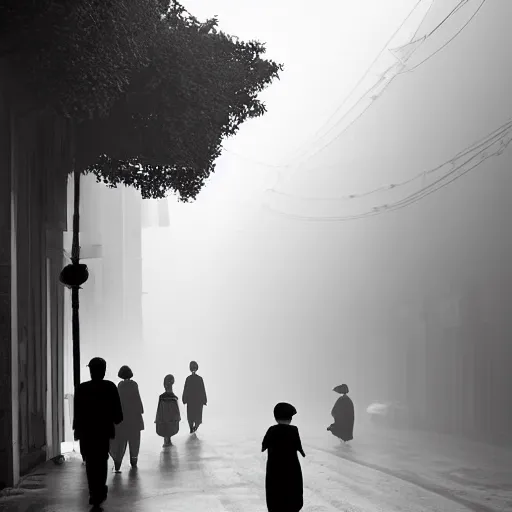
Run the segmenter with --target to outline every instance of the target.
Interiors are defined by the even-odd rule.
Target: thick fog
[[[281,400],[293,403],[298,410],[297,422],[329,423],[337,384],[348,383],[360,422],[371,402],[399,401],[408,408],[417,423],[439,429],[473,432],[477,424],[463,425],[480,414],[485,401],[490,424],[484,430],[498,434],[512,426],[495,391],[506,385],[511,354],[505,341],[509,333],[510,238],[508,229],[511,152],[490,159],[453,183],[407,207],[379,215],[347,220],[399,200],[432,182],[430,175],[406,185],[355,199],[347,197],[410,179],[443,163],[508,121],[512,113],[510,61],[512,6],[507,2],[487,2],[473,20],[444,49],[439,49],[468,22],[481,2],[470,2],[436,37],[426,38],[413,63],[429,59],[413,71],[403,73],[368,101],[368,109],[345,122],[341,117],[396,60],[388,50],[406,44],[413,36],[424,37],[459,3],[454,0],[426,2],[410,18],[346,105],[330,120],[415,4],[417,0],[372,0],[307,2],[302,1],[196,0],[185,4],[198,17],[218,16],[221,29],[244,38],[266,41],[269,57],[286,65],[280,80],[263,93],[269,113],[243,126],[238,135],[227,141],[216,172],[194,203],[184,205],[169,197],[169,227],[150,227],[142,231],[143,341],[136,353],[116,349],[109,353],[109,376],[115,381],[118,366],[130,363],[151,417],[168,372],[176,377],[175,391],[180,396],[190,360],[197,360],[209,396],[205,417],[272,420],[272,407]],[[491,354],[485,371],[477,365],[485,353]],[[496,349],[481,349],[482,338]],[[437,422],[428,422],[435,406]],[[473,410],[455,415],[454,409]]]
[[[144,291],[144,353],[153,363],[147,374],[139,369],[139,382],[151,378],[159,388],[166,371],[176,374],[178,391],[188,372],[188,361],[196,359],[209,390],[208,414],[220,413],[232,416],[254,413],[271,421],[273,405],[282,400],[295,403],[304,422],[308,415],[323,414],[326,423],[336,397],[331,388],[346,381],[354,388],[354,398],[360,394],[354,380],[361,370],[354,361],[358,351],[364,353],[354,316],[363,313],[352,304],[358,287],[346,273],[355,263],[349,255],[355,236],[332,238],[332,231],[319,226],[312,228],[272,218],[261,206],[265,189],[273,185],[281,170],[258,164],[259,160],[274,166],[292,157],[303,140],[307,140],[353,86],[412,6],[410,1],[397,1],[390,7],[374,1],[348,5],[330,1],[317,4],[312,12],[309,3],[252,2],[188,2],[191,11],[205,17],[218,14],[221,28],[247,39],[256,38],[267,42],[268,57],[286,65],[281,79],[263,93],[269,112],[262,118],[246,124],[235,138],[226,142],[228,152],[218,160],[217,173],[193,205],[181,205],[170,199],[170,228],[145,229],[143,237]],[[365,366],[372,371],[379,359],[375,353]]]

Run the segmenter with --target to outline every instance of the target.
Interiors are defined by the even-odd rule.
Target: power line
[[[431,2],[426,12],[422,21],[418,26],[412,37],[412,40],[415,40],[421,27],[421,26],[431,10],[435,0],[431,0]]]
[[[312,197],[292,195],[283,191],[276,190],[271,188],[267,192],[278,195],[306,201],[341,201],[357,199],[369,196],[377,193],[399,188],[440,170],[447,165],[452,164],[457,160],[481,147],[494,139],[501,139],[506,133],[512,129],[512,119],[482,138],[468,146],[449,160],[433,168],[417,174],[412,177],[402,181],[380,186],[361,193],[356,193],[346,194],[342,196],[330,197]]]
[[[313,141],[312,142],[313,144],[330,133],[333,128],[329,129],[322,137],[317,137],[331,121],[341,110],[370,72],[383,53],[387,50],[388,46],[404,26],[405,24],[424,0],[419,0],[399,26],[390,37],[362,76],[342,102],[331,115],[315,133],[312,137]],[[302,152],[298,154],[299,159],[304,153]]]
[[[465,5],[470,1],[468,0],[461,0],[444,19],[439,22],[438,25],[427,34],[419,38],[416,38],[416,35],[419,30],[419,26],[415,34],[412,38],[410,42],[398,48],[394,49],[390,49],[390,52],[405,65],[406,63],[425,41],[441,28],[443,24]],[[395,52],[408,46],[418,43],[419,41],[420,43],[409,55],[405,61],[396,56]],[[433,4],[431,4],[426,14],[425,13],[425,18],[430,10]]]
[[[380,205],[362,213],[348,216],[327,216],[317,217],[293,214],[279,211],[272,208],[266,205],[269,210],[281,216],[302,220],[317,222],[337,222],[354,220],[358,220],[398,210],[414,204],[433,193],[447,186],[468,173],[480,165],[489,158],[497,155],[501,155],[512,141],[512,137],[505,142],[505,135],[501,135],[500,148],[489,154],[487,150],[498,142],[496,140],[491,142],[482,149],[468,159],[428,185],[416,192],[410,194],[404,198],[393,203]],[[457,172],[480,156],[481,158],[475,164],[459,173]],[[504,130],[504,134],[512,129],[512,122],[509,122],[508,130]],[[482,148],[483,143],[472,149]],[[465,153],[459,153],[460,156]],[[447,178],[451,178],[447,182]]]
[[[398,68],[396,63],[385,71],[377,83],[368,89],[346,113],[321,137],[312,142],[314,144],[331,133],[357,106],[370,92],[382,82],[387,73],[394,68]],[[362,113],[347,126],[335,137],[308,156],[299,161],[297,165],[309,160],[327,148],[341,137],[368,109],[373,104],[373,100],[363,111]],[[430,37],[451,17],[464,5],[470,0],[461,0],[453,10],[428,34],[417,40],[411,40],[408,45]],[[415,69],[431,58],[445,47],[458,36],[477,14],[485,1],[483,0],[482,3],[466,24],[446,43],[423,61],[408,71]],[[378,98],[389,86],[395,77],[406,72],[406,71],[397,71],[395,75],[390,78],[388,82],[383,88],[374,100]],[[410,59],[417,49],[417,47],[407,58],[404,62],[396,57],[402,68],[405,68],[405,62]],[[398,30],[400,30],[403,25],[412,14],[419,4],[416,4],[412,11],[411,11]],[[307,150],[299,153],[299,156],[307,154]],[[341,105],[331,117],[329,120],[341,109]],[[382,52],[378,56],[376,60],[381,56]],[[362,80],[366,77],[368,70]],[[348,97],[342,105],[347,101]]]
[[[417,202],[421,199],[442,188],[463,176],[473,169],[479,166],[486,160],[497,154],[498,151],[488,154],[486,150],[494,144],[491,144],[480,151],[463,163],[432,183],[428,186],[415,193],[411,194],[405,198],[392,204],[386,209],[390,210],[399,209],[403,207],[408,206]],[[456,173],[467,164],[476,159],[477,157],[481,157],[479,162],[470,167],[459,174]],[[453,177],[448,181],[441,183],[449,177]]]
[[[350,128],[359,120],[387,88],[389,86],[396,76],[391,77],[388,82],[379,93],[378,95],[371,97],[371,101],[355,119],[354,119],[335,137],[327,142],[322,146],[305,158],[299,161],[298,165],[309,160],[326,149],[335,142]],[[386,70],[386,71],[376,84],[370,87],[352,107],[348,110],[334,127],[338,126],[360,103],[361,101],[379,85],[383,82],[385,74],[397,65],[395,64]],[[332,131],[331,130],[324,135],[326,135]]]
[[[391,66],[382,73],[378,81],[363,93],[363,94],[349,110],[326,132],[321,136],[313,140],[313,145],[329,135],[360,103],[364,99],[382,83],[389,72],[395,67],[397,71],[384,86],[377,95],[370,98],[370,102],[357,117],[350,122],[338,135],[319,148],[308,156],[300,160],[301,156],[307,155],[307,149],[303,150],[297,155],[300,161],[294,165],[297,166],[309,160],[326,149],[335,142],[362,117],[373,104],[384,92],[398,75],[414,71],[448,46],[471,22],[482,8],[486,0],[482,0],[480,5],[466,23],[446,42],[439,48],[423,60],[411,68],[405,69],[405,62],[411,58],[418,48],[417,48],[403,61],[396,57],[400,66],[396,63]],[[369,73],[374,65],[385,50],[391,41],[401,29],[423,0],[420,0],[411,11],[388,41],[385,48],[376,57],[363,76],[342,103],[322,126],[317,131],[313,137],[316,137],[323,129],[332,120],[345,104]],[[404,47],[432,36],[444,23],[471,0],[461,0],[443,20],[433,29],[426,35],[419,39],[414,39],[419,29],[418,29],[410,42],[402,47]],[[278,165],[260,161],[247,157],[225,149],[224,151],[261,166],[276,169],[283,169],[292,167],[292,163]],[[427,14],[432,6],[432,4],[427,11]],[[398,71],[398,67],[403,69]]]
[[[447,16],[425,37],[429,37],[441,27],[448,19],[460,9],[463,5],[468,3],[469,0],[461,0]]]
[[[338,222],[360,220],[398,210],[416,203],[425,197],[443,188],[466,174],[484,162],[490,156],[486,156],[484,159],[453,178],[451,180],[440,186],[430,190],[426,188],[416,197],[409,197],[399,202],[388,205],[383,205],[372,210],[359,214],[348,216],[333,216],[329,217],[325,216],[321,217],[306,216],[286,213],[271,208],[267,208],[277,214],[284,217],[293,218],[297,220],[303,220],[315,222]]]
[[[405,70],[400,73],[401,74],[408,73],[413,71],[425,63],[440,52],[450,44],[454,39],[460,35],[463,31],[472,21],[476,16],[483,6],[487,0],[482,0],[481,4],[480,4],[476,10],[466,23],[447,41],[439,48],[423,60],[417,64],[413,67]]]

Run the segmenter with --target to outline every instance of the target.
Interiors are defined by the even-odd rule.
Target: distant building
[[[96,356],[105,357],[108,365],[108,375],[115,379],[118,370],[114,371],[118,353],[132,358],[143,347],[142,306],[142,260],[141,227],[142,199],[135,189],[122,186],[114,189],[97,182],[91,174],[82,177],[81,187],[80,232],[81,260],[88,265],[90,276],[80,292],[81,380],[88,380],[89,376],[85,366],[90,358]],[[68,321],[66,367],[66,386],[68,394],[73,392],[72,371],[71,308],[70,293],[66,299],[66,309],[69,315]],[[72,232],[68,231],[65,237],[67,254],[71,252]],[[73,200],[70,188],[67,217],[72,218]]]
[[[143,327],[142,248],[142,227],[165,227],[169,225],[169,214],[166,200],[143,200],[137,190],[123,186],[112,188],[97,182],[94,176],[86,175],[81,178],[80,231],[81,260],[88,265],[90,276],[80,292],[81,380],[89,380],[89,374],[86,365],[91,358],[97,356],[104,357],[107,362],[107,378],[117,381],[117,368],[123,364],[128,364],[136,370],[137,364],[144,352]],[[66,393],[71,400],[73,392],[73,370],[71,324],[71,296],[67,289],[65,302],[66,322],[65,371]],[[72,406],[68,401],[65,408],[66,416],[66,440],[71,441]],[[68,193],[68,226],[72,227],[73,199],[73,189],[70,181]],[[72,232],[68,230],[65,234],[65,247],[67,254],[71,254]]]
[[[512,332],[512,272],[509,261],[512,256],[512,245],[506,231],[506,218],[510,218],[511,208],[507,191],[512,184],[509,171],[512,154],[510,147],[503,155],[490,159],[453,185],[410,208],[409,220],[405,212],[393,219],[395,232],[385,231],[389,241],[375,242],[397,244],[408,240],[412,248],[400,269],[405,283],[390,302],[396,305],[401,294],[407,294],[413,305],[410,316],[416,324],[416,335],[408,336],[403,322],[396,321],[396,342],[389,353],[409,352],[406,368],[407,401],[416,426],[498,443],[512,440],[512,408],[507,406],[506,390],[512,386],[512,353],[510,339]],[[505,71],[502,61],[510,62],[509,46],[512,41],[508,25],[498,21],[511,18],[512,6],[508,3],[485,3],[476,16],[456,38],[412,73],[404,73],[383,95],[373,113],[368,112],[353,136],[357,137],[371,126],[401,137],[404,154],[411,152],[410,165],[421,167],[422,157],[418,154],[426,149],[442,162],[507,120],[511,112],[503,113],[501,103],[508,104],[511,75]],[[423,47],[421,57],[425,58],[457,32],[479,6],[469,4]],[[457,1],[435,0],[418,34],[428,33],[457,5]],[[402,363],[391,364],[393,373],[401,374]],[[472,79],[475,69],[479,69],[477,81]],[[396,160],[402,162],[398,150]]]

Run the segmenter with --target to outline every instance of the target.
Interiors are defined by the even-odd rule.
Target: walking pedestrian
[[[270,427],[265,434],[262,444],[262,452],[268,449],[268,454],[265,483],[267,508],[269,512],[299,512],[303,506],[303,480],[301,466],[296,452],[305,457],[297,427],[291,424],[292,418],[298,411],[289,403],[278,403],[274,409],[274,416],[277,424]]]
[[[137,466],[141,437],[141,432],[144,428],[143,414],[144,410],[137,382],[132,380],[133,374],[132,370],[127,366],[122,366],[118,373],[118,377],[123,379],[118,385],[118,390],[121,402],[123,413],[123,420],[115,429],[115,439],[111,440],[110,447],[110,454],[114,462],[114,471],[120,474],[122,462],[127,448],[129,446],[130,462],[132,468],[136,468]]]
[[[164,437],[164,442],[163,447],[172,446],[171,437],[177,434],[179,430],[179,422],[181,421],[181,417],[179,409],[178,398],[173,391],[173,386],[175,382],[175,379],[173,375],[169,374],[164,379],[164,386],[165,392],[160,395],[159,398],[155,422],[157,435]]]
[[[106,483],[107,477],[110,440],[115,437],[115,426],[123,420],[122,408],[118,390],[114,383],[104,379],[106,371],[106,363],[104,359],[95,356],[88,364],[91,380],[80,384],[76,389],[75,398],[73,427],[75,439],[80,441],[80,449],[85,459],[90,499],[88,504],[98,506],[107,499],[108,489]]]
[[[190,429],[190,434],[196,432],[202,422],[203,406],[207,406],[207,398],[203,378],[197,374],[198,368],[198,363],[195,361],[191,361],[189,367],[191,374],[186,379],[182,398],[183,404],[187,405],[187,417]]]
[[[355,417],[354,405],[351,399],[348,395],[349,389],[346,383],[334,388],[333,391],[342,395],[336,402],[331,412],[334,422],[327,428],[334,436],[338,437],[341,441],[346,442],[353,440],[353,433]]]

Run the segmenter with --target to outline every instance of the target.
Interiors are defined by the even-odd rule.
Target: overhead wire
[[[460,35],[463,31],[472,21],[476,16],[483,6],[487,0],[482,0],[481,3],[473,14],[465,24],[447,41],[439,48],[423,60],[416,64],[416,65],[399,73],[402,74],[412,72],[432,58],[439,53],[445,48],[456,38]]]
[[[423,22],[427,17],[431,10],[433,5],[434,5],[434,0],[432,0],[423,18],[423,20],[418,26],[411,39],[413,42],[417,37],[418,33],[423,23]]]
[[[396,63],[383,72],[377,83],[364,92],[354,105],[321,137],[313,141],[314,144],[331,133],[337,127],[341,124],[341,123],[375,87],[380,84],[389,71],[398,66]],[[368,106],[337,135],[315,151],[295,164],[297,166],[304,162],[309,160],[327,148],[341,137],[368,109],[374,103],[374,99]],[[464,5],[470,0],[461,0],[453,10],[427,35],[422,37],[425,39],[432,36],[440,27]],[[481,8],[485,0],[482,3],[461,30],[438,50],[410,70],[415,69],[431,58],[445,47],[459,35],[462,31],[471,21],[476,15]],[[383,93],[397,76],[406,72],[407,71],[398,71],[396,75],[391,77],[388,82],[380,92],[376,99],[383,94]],[[410,16],[418,6],[417,3],[409,15]],[[405,69],[405,64],[398,59],[397,60]],[[299,156],[307,154],[307,152],[302,151]],[[400,28],[401,28],[408,18],[405,19]],[[290,164],[282,167],[290,167]],[[336,110],[337,114],[341,107]],[[409,44],[415,42],[413,39]],[[377,58],[378,59],[382,53],[382,51]],[[411,54],[407,60],[413,55]]]
[[[386,210],[392,210],[410,205],[438,190],[446,186],[466,174],[471,170],[480,165],[486,160],[497,154],[498,150],[491,154],[488,154],[486,150],[496,143],[491,143],[464,162],[429,185],[399,201],[397,201],[390,206],[386,205]],[[469,163],[478,157],[482,157],[479,161],[471,167],[458,174],[455,174]],[[452,176],[454,176],[450,181],[443,181]],[[435,186],[441,184],[438,188]]]
[[[310,160],[333,144],[335,142],[350,128],[361,118],[396,77],[397,76],[393,76],[380,92],[379,94],[375,96],[372,100],[355,119],[354,119],[335,137],[329,141],[305,158],[299,161],[297,165],[299,165]],[[360,104],[361,100],[374,90],[377,86],[381,84],[384,79],[385,74],[397,65],[395,64],[386,70],[386,71],[376,84],[372,85],[361,97],[343,116],[338,122],[342,121]],[[331,130],[324,135],[326,135],[332,131]],[[289,165],[284,167],[289,167]]]
[[[468,0],[461,0],[443,20],[432,30],[431,31],[426,37],[429,37],[439,29],[443,24],[465,4],[466,4],[470,1]]]
[[[281,216],[302,220],[317,222],[337,222],[354,220],[358,220],[398,210],[414,204],[435,192],[447,186],[465,175],[488,159],[497,155],[501,155],[512,141],[512,121],[511,121],[490,133],[480,144],[472,146],[471,151],[463,151],[458,153],[455,157],[438,167],[439,168],[477,149],[481,150],[462,163],[456,166],[448,172],[428,185],[400,200],[387,204],[382,204],[367,211],[357,214],[345,216],[325,216],[317,217],[302,215],[292,214],[276,210],[266,205],[269,210]],[[500,148],[488,155],[487,150],[499,142]],[[457,174],[462,169],[469,163],[480,157],[481,156],[480,160],[470,167]],[[505,142],[504,140],[507,134],[508,131],[509,139]],[[497,133],[494,137],[491,134]],[[447,182],[447,178],[451,178]]]
[[[273,169],[283,169],[293,167],[297,167],[301,164],[310,160],[333,144],[363,116],[373,104],[384,92],[398,75],[404,74],[415,70],[440,52],[454,40],[471,22],[482,8],[486,0],[482,0],[480,5],[466,23],[458,30],[456,34],[430,55],[413,67],[399,71],[395,74],[375,97],[370,97],[371,101],[356,118],[351,121],[339,134],[305,158],[293,165],[293,160],[287,164],[272,164],[247,157],[226,149],[223,150],[237,157],[251,162],[261,166]],[[343,107],[358,87],[369,73],[374,65],[392,40],[403,27],[410,17],[424,0],[419,0],[388,41],[385,47],[377,56],[361,78],[341,104],[325,123],[319,128],[313,137],[316,137],[320,133]],[[399,61],[386,69],[376,83],[367,89],[351,108],[325,133],[320,137],[312,141],[313,145],[330,134],[359,104],[366,97],[380,85],[388,73],[401,62]],[[433,29],[429,33],[418,40],[430,37],[451,17],[471,0],[461,0],[443,20]],[[296,157],[300,157],[307,154],[307,149],[301,151]],[[419,29],[419,26],[408,45],[413,43]],[[426,12],[425,17],[431,9],[432,3]],[[405,69],[405,64],[401,64]],[[411,54],[407,60],[413,55]]]
[[[368,67],[362,76],[342,102],[320,128],[313,134],[312,139],[316,139],[313,142],[317,141],[317,137],[330,122],[341,110],[357,89],[368,75],[383,53],[387,50],[389,45],[403,27],[419,6],[424,0],[419,0],[399,26],[393,33]],[[331,131],[329,130],[324,136],[328,135]]]
[[[447,165],[451,164],[455,161],[481,147],[493,139],[498,139],[503,136],[506,132],[512,129],[512,119],[481,139],[466,147],[450,159],[439,165],[431,169],[419,173],[405,180],[384,185],[365,191],[367,192],[346,194],[342,196],[322,197],[316,197],[300,196],[269,188],[266,192],[281,196],[288,197],[305,201],[343,201],[357,199],[370,196],[378,193],[402,187],[411,183],[427,175],[432,174],[440,170]]]
[[[435,187],[448,177],[452,176],[455,174],[466,165],[479,156],[482,155],[484,158],[474,166],[470,168],[470,170],[479,165],[485,160],[496,154],[501,154],[505,147],[510,143],[512,139],[505,144],[503,144],[503,133],[500,142],[500,149],[489,155],[485,152],[500,139],[492,141],[486,146],[468,159],[451,170],[430,184],[424,187],[418,191],[411,194],[402,199],[390,204],[385,204],[372,208],[371,212],[365,212],[370,214],[381,213],[385,211],[392,211],[397,208],[407,206],[428,195],[436,190],[445,186]],[[354,217],[366,216],[366,214],[359,214]],[[482,148],[482,144],[472,149]],[[467,174],[464,171],[461,175]],[[510,131],[510,127],[506,131]],[[450,180],[447,184],[454,180]],[[462,154],[468,154],[466,152]]]
[[[440,186],[439,187],[430,189],[426,188],[422,190],[422,193],[414,197],[409,197],[401,202],[392,203],[391,205],[384,205],[363,213],[349,216],[327,216],[317,217],[293,214],[286,213],[269,208],[272,212],[284,217],[293,218],[297,220],[305,220],[315,222],[338,222],[359,220],[380,215],[401,209],[417,202],[431,194],[443,188],[466,174],[483,163],[490,156],[488,156],[479,162]],[[461,165],[457,170],[463,166]]]

